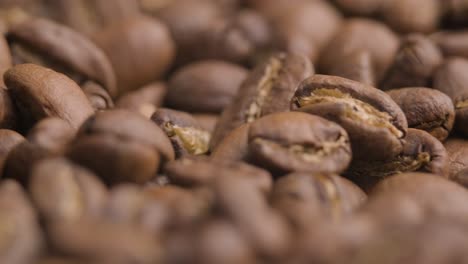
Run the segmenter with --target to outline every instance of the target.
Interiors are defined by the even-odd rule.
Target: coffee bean
[[[72,127],[65,121],[62,119],[54,117],[50,117],[41,120],[29,131],[27,137],[28,141],[49,152],[55,154],[60,155],[64,154],[68,146],[74,138],[77,131]]]
[[[68,151],[68,156],[73,160],[79,164],[90,169],[107,182],[112,183],[124,181],[131,181],[139,183],[145,182],[155,177],[161,163],[174,159],[174,151],[169,140],[162,130],[150,121],[138,114],[123,110],[108,111],[100,112],[86,121],[81,128],[77,136],[77,139]]]
[[[444,177],[448,177],[448,172],[449,158],[445,149],[441,142],[424,131],[410,128],[403,142],[403,147],[402,152],[392,159],[381,161],[353,161],[350,168],[345,174],[358,184],[363,189],[368,190],[379,181],[391,175],[407,172],[412,172],[416,171],[432,173]]]
[[[85,217],[97,217],[101,215],[107,196],[107,191],[105,186],[101,183],[97,177],[87,170],[71,163],[63,158],[47,159],[37,163],[32,170],[29,186],[30,193],[33,201],[44,219],[48,221],[75,221]]]
[[[300,232],[305,229],[312,228],[313,224],[318,224],[322,221],[338,221],[346,215],[350,214],[357,208],[365,202],[366,196],[362,190],[351,182],[343,178],[336,175],[300,173],[292,173],[281,178],[275,182],[272,194],[272,202],[273,206],[285,214],[294,226]]]
[[[464,169],[468,166],[468,159],[466,158],[468,154],[468,142],[463,139],[457,138],[452,138],[446,141],[444,145],[446,149],[448,155],[449,161],[449,174],[451,178]]]
[[[275,175],[280,175],[291,172],[332,173],[342,173],[347,167],[351,159],[351,148],[348,136],[344,129],[338,125],[316,116],[295,112],[281,113],[269,115],[259,119],[251,124],[248,135],[249,153],[250,157],[254,163],[269,170]]]
[[[424,130],[441,141],[443,141],[447,138],[451,131],[454,123],[455,115],[454,107],[450,97],[439,91],[432,89],[420,87],[413,87],[409,88],[390,90],[387,92],[397,104],[398,104],[405,114],[409,127]]]
[[[187,65],[183,67],[173,74],[170,80],[168,92],[166,99],[168,105],[181,110],[199,112],[211,112],[218,113],[232,101],[238,91],[239,87],[246,77],[247,70],[239,66],[221,61],[211,60],[202,61]]]
[[[403,33],[414,32],[428,33],[432,32],[436,29],[439,20],[441,7],[440,4],[443,1],[435,0],[397,0],[384,3],[381,11],[380,11],[386,23],[390,25],[395,30]],[[418,10],[418,12],[413,12],[414,10]]]
[[[341,26],[342,20],[341,14],[330,4],[326,1],[296,1],[296,4],[292,4],[286,0],[284,4],[269,1],[265,1],[265,8],[275,8],[275,5],[278,5],[278,11],[270,15],[278,47],[291,53],[295,53],[304,54],[309,57],[311,61],[315,62],[317,61],[321,51],[329,42],[337,32]]]
[[[212,149],[231,131],[235,128],[245,123],[250,123],[263,116],[277,112],[288,111],[289,107],[289,101],[300,81],[313,74],[313,68],[309,60],[303,56],[281,53],[271,57],[264,63],[256,67],[249,75],[240,88],[238,93],[229,106],[225,108],[213,134],[211,145]]]
[[[453,56],[468,57],[468,47],[467,42],[468,36],[468,32],[464,31],[440,31],[442,32],[437,32],[429,36],[438,46],[444,55],[448,57]]]
[[[434,75],[434,88],[448,95],[452,100],[455,107],[456,116],[455,123],[455,130],[461,134],[468,135],[467,125],[468,119],[467,104],[468,88],[465,84],[466,75],[464,73],[466,68],[468,70],[468,60],[461,58],[454,57],[446,60],[437,70]]]
[[[239,126],[226,135],[213,150],[210,157],[214,160],[219,161],[249,161],[248,142],[248,136],[250,125],[249,123]]]
[[[12,263],[16,264],[29,263],[34,263],[45,247],[43,235],[33,207],[29,201],[26,194],[19,184],[11,180],[4,180],[0,185],[0,215],[2,232],[0,238],[4,244],[0,249],[0,261],[3,263]]]
[[[190,114],[180,111],[162,108],[160,108],[152,115],[151,119],[164,131],[171,141],[173,147],[177,158],[188,155],[199,155],[207,153],[209,149],[209,144],[211,136],[211,133],[201,128],[197,121]]]
[[[391,65],[398,49],[399,41],[397,35],[389,29],[386,25],[379,22],[368,19],[360,18],[353,18],[344,22],[344,24],[324,49],[321,55],[319,67],[323,72],[327,73],[338,64],[342,63],[343,58],[355,52],[366,51],[370,53],[374,67],[376,81],[380,81],[383,77],[385,73]],[[367,36],[373,36],[371,39]]]
[[[13,100],[26,127],[30,127],[39,120],[44,118],[53,116],[61,118],[68,122],[74,128],[78,128],[94,111],[91,105],[79,86],[70,79],[64,75],[44,67],[32,64],[21,64],[10,69],[4,74],[6,84]]]
[[[0,171],[3,172],[3,170],[4,164],[11,150],[13,149],[19,144],[25,140],[23,136],[20,134],[12,130],[4,129],[0,129]]]
[[[329,70],[329,74],[336,76],[338,76],[357,81],[364,84],[375,86],[375,78],[374,69],[371,56],[368,51],[356,51],[342,58],[343,61],[332,66]]]
[[[385,93],[370,86],[340,77],[320,75],[315,75],[303,81],[293,97],[291,105],[291,109],[318,115],[338,123],[348,132],[353,149],[353,158],[369,160],[383,160],[394,157],[402,150],[402,139],[406,133],[407,127],[407,122],[403,112],[395,102]]]
[[[166,26],[158,20],[143,16],[139,16],[128,20],[122,20],[107,27],[95,35],[94,40],[102,49],[106,54],[110,60],[117,77],[118,95],[134,90],[159,78],[166,72],[172,63],[175,53],[175,48],[174,43]],[[138,39],[138,41],[133,40]]]
[[[438,47],[428,38],[422,35],[414,34],[408,36],[403,39],[394,61],[381,84],[381,89],[386,90],[393,88],[399,88],[415,86],[428,86],[435,70],[443,61],[442,55]]]
[[[66,75],[81,85],[87,80],[95,81],[104,87],[111,95],[115,97],[117,93],[115,75],[113,70],[111,64],[102,50],[84,36],[77,32],[69,28],[46,19],[30,19],[13,27],[7,35],[15,64],[28,63],[32,63],[53,69]]]
[[[134,91],[129,92],[120,97],[116,103],[116,107],[126,109],[134,112],[139,113],[149,119],[157,109],[162,106],[164,97],[166,96],[167,91],[167,87],[164,83],[156,82],[144,86]]]

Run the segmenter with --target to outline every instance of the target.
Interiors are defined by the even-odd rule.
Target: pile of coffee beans
[[[363,264],[468,264],[468,0],[0,0],[0,211],[0,264]]]

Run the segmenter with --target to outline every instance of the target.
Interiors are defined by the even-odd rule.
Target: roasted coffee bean
[[[68,122],[74,128],[78,128],[94,111],[89,101],[78,85],[64,75],[44,67],[32,64],[21,64],[10,69],[4,74],[6,84],[13,100],[16,105],[25,127],[31,127],[35,123],[41,119],[52,116],[61,118]]]
[[[281,50],[285,50],[291,53],[305,54],[314,62],[316,62],[321,51],[333,37],[340,27],[342,22],[342,18],[338,11],[330,4],[326,1],[298,1],[295,5],[285,0],[286,5],[275,15],[271,16],[274,32],[276,36],[277,45]],[[270,1],[265,1],[266,5],[270,7],[276,5]]]
[[[68,151],[68,156],[73,160],[79,164],[90,169],[107,182],[112,183],[124,181],[132,181],[138,183],[143,183],[155,177],[160,165],[167,161],[174,160],[174,151],[169,140],[162,130],[149,120],[138,114],[123,110],[113,110],[100,112],[88,119],[81,128],[77,136],[77,139]]]
[[[403,148],[401,153],[392,159],[381,161],[353,161],[350,168],[345,174],[365,190],[369,190],[376,183],[384,178],[395,174],[418,171],[436,174],[444,177],[448,177],[448,173],[449,157],[442,143],[423,130],[409,128],[403,143]]]
[[[43,119],[36,124],[29,132],[27,136],[28,141],[46,150],[51,153],[58,154],[60,155],[65,153],[65,151],[74,138],[77,131],[72,127],[65,121],[62,119],[53,117]]]
[[[248,135],[249,133],[250,123],[241,125],[233,130],[219,142],[213,150],[210,156],[213,160],[220,161],[249,161]]]
[[[217,205],[220,211],[228,217],[246,238],[249,245],[253,247],[262,256],[275,259],[285,255],[290,245],[291,234],[286,221],[279,213],[268,205],[266,199],[261,192],[256,186],[252,185],[250,179],[239,175],[236,177],[229,176],[217,178],[214,184],[214,189]],[[248,203],[244,202],[243,199],[238,199],[239,195],[245,198]]]
[[[99,260],[99,263],[120,263],[114,261],[119,261],[123,263],[158,263],[162,255],[161,248],[157,239],[153,235],[135,227],[130,225],[118,224],[111,223],[104,221],[86,219],[82,219],[78,221],[66,221],[50,224],[47,227],[51,246],[55,252],[66,255],[86,259],[92,261],[90,262]]]
[[[437,0],[394,0],[392,1],[383,1],[382,8],[380,12],[383,17],[384,21],[397,31],[402,33],[415,32],[428,33],[432,32],[437,28],[440,16],[441,5],[439,4],[443,1]],[[417,10],[417,12],[413,11]]]
[[[462,201],[468,197],[468,192],[462,186],[443,178],[435,175],[422,173],[406,173],[390,177],[379,184],[373,189],[373,193],[370,197],[369,206],[373,206],[373,199],[376,203],[384,198],[389,202],[393,200],[381,196],[388,196],[393,197],[398,196],[407,197],[421,207],[424,218],[420,218],[422,222],[425,219],[445,219],[453,221],[466,221],[468,214],[468,209],[461,205],[465,203]],[[451,195],[445,195],[449,193]]]
[[[221,177],[225,175],[230,175],[233,177],[240,175],[243,177],[251,177],[252,184],[258,187],[263,192],[267,194],[271,191],[272,185],[272,176],[266,171],[256,167],[240,162],[218,161],[214,161],[207,158],[184,158],[167,163],[164,169],[165,174],[168,176],[171,183],[187,186],[195,186],[211,184],[217,177]]]
[[[90,36],[106,27],[123,20],[129,19],[140,14],[138,8],[138,4],[136,0],[118,0],[114,1],[110,4],[104,0],[96,0],[92,1],[84,0],[73,1],[61,0],[48,0],[46,1],[40,1],[42,6],[43,16],[46,15],[78,31]]]
[[[403,39],[394,61],[387,73],[384,79],[381,83],[380,88],[384,90],[395,88],[399,88],[417,86],[428,86],[435,70],[442,62],[443,58],[441,52],[434,42],[422,35],[416,34],[407,36]]]
[[[245,123],[250,123],[261,117],[272,113],[285,111],[289,110],[289,101],[298,85],[302,80],[310,76],[314,73],[313,67],[310,62],[305,56],[281,53],[270,57],[265,63],[256,67],[249,75],[240,88],[238,93],[231,103],[225,108],[213,134],[211,145],[212,149],[231,131],[235,128]]]
[[[462,170],[468,167],[468,141],[460,138],[450,138],[444,145],[446,149],[448,155],[449,161],[449,174],[451,178],[457,174]]]
[[[345,130],[338,125],[328,121],[320,117],[297,112],[288,112],[269,115],[259,119],[251,124],[249,129],[248,136],[249,154],[252,162],[271,171],[275,175],[280,175],[294,171],[317,173],[342,173],[347,167],[351,159],[351,148],[348,136]]]
[[[248,73],[246,69],[242,67],[222,61],[211,60],[207,60],[190,64],[183,67],[173,74],[169,82],[169,87],[166,99],[168,105],[176,109],[193,112],[208,112],[219,113],[231,102]]]
[[[449,135],[453,127],[455,116],[455,112],[453,104],[450,98],[443,93],[433,89],[418,87],[411,87],[400,89],[390,90],[387,92],[396,103],[398,104],[405,114],[409,127],[424,130],[441,141],[444,141]]]
[[[114,104],[112,99],[107,91],[100,85],[94,82],[89,81],[81,85],[81,87],[91,103],[91,104],[95,110],[104,110],[109,109],[114,107]]]
[[[126,109],[141,114],[149,119],[156,110],[158,108],[162,106],[163,100],[166,95],[167,91],[167,87],[164,83],[156,82],[142,87],[134,91],[129,92],[120,97],[116,103],[116,107]]]
[[[19,264],[34,263],[41,253],[44,247],[44,241],[40,227],[33,207],[29,201],[26,194],[19,184],[11,180],[3,180],[0,185],[0,212],[1,226],[2,230],[1,235],[2,246],[0,248],[0,262],[5,263]]]
[[[4,164],[11,150],[13,149],[19,144],[25,140],[23,136],[20,134],[12,130],[4,129],[0,129],[0,172],[3,172],[3,170]]]
[[[158,20],[143,16],[139,16],[131,19],[119,21],[98,32],[94,38],[96,42],[104,51],[110,60],[117,77],[118,96],[126,92],[134,90],[159,78],[166,72],[171,65],[175,55],[175,48],[174,43],[166,26]]]
[[[467,42],[468,38],[468,31],[442,31],[434,33],[430,36],[431,40],[435,42],[438,46],[444,55],[448,57],[453,56],[468,57],[468,46]]]
[[[300,232],[304,229],[313,228],[314,223],[319,224],[323,221],[338,221],[346,215],[351,213],[363,203],[367,197],[361,189],[346,179],[336,175],[300,173],[294,173],[284,176],[275,182],[271,198],[272,205],[283,213]]]
[[[182,228],[201,222],[206,219],[209,214],[213,209],[214,203],[213,190],[204,188],[191,190],[172,185],[167,185],[165,186],[152,186],[144,189],[144,195],[152,201],[164,205],[168,210],[169,216],[169,220],[164,228],[167,230]]]
[[[344,24],[328,44],[322,53],[320,59],[320,68],[322,72],[327,73],[337,65],[342,63],[343,59],[356,52],[365,51],[369,52],[373,63],[376,81],[380,81],[383,77],[385,73],[391,65],[397,52],[399,43],[398,37],[384,24],[369,19],[357,18],[353,18],[344,22]],[[369,36],[373,36],[371,39]]]
[[[173,147],[177,158],[188,155],[199,155],[207,153],[209,149],[209,144],[211,136],[211,133],[201,128],[197,121],[189,114],[185,112],[163,108],[159,108],[152,116],[151,119],[164,131],[171,141]]]
[[[37,163],[32,170],[29,185],[30,194],[33,201],[44,219],[48,221],[75,221],[85,217],[99,217],[102,213],[103,208],[107,197],[107,190],[103,183],[94,175],[89,171],[74,164],[62,158],[47,159]]]
[[[85,37],[69,28],[49,20],[39,18],[37,19],[30,19],[13,27],[7,35],[11,49],[13,59],[15,64],[28,63],[32,63],[53,69],[66,75],[81,85],[87,80],[95,81],[104,87],[112,96],[116,96],[116,78],[110,62],[102,50]]]
[[[269,25],[263,16],[252,10],[242,10],[233,15],[229,15],[212,0],[179,0],[177,1],[172,1],[167,5],[156,12],[156,16],[167,24],[174,38],[178,48],[178,65],[196,60],[205,59],[221,59],[234,62],[246,62],[255,56],[257,52],[262,50],[271,43],[271,34]]]
[[[455,107],[456,118],[455,121],[455,130],[464,135],[468,135],[468,87],[467,83],[468,79],[465,73],[468,68],[468,60],[461,58],[454,57],[446,60],[437,70],[434,75],[433,87],[438,90],[448,95],[452,100]]]
[[[330,75],[338,76],[352,80],[357,81],[364,84],[375,86],[376,84],[373,64],[369,51],[358,51],[348,55],[344,57],[342,62],[333,66],[334,67],[328,70]]]
[[[193,237],[195,250],[195,258],[198,263],[214,264],[221,263],[229,263],[234,264],[241,263],[250,264],[257,263],[253,249],[249,247],[246,239],[233,224],[228,221],[219,219],[215,219],[207,222],[197,231]]]
[[[353,149],[353,158],[361,160],[383,160],[395,157],[402,149],[402,138],[406,135],[407,122],[404,114],[397,104],[385,93],[370,86],[340,77],[320,75],[315,75],[303,81],[296,92],[291,103],[291,109],[318,115],[338,123],[348,132]]]

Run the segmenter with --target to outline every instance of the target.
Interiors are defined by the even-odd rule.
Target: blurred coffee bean
[[[158,82],[154,82],[144,86],[136,90],[126,93],[118,99],[116,103],[116,107],[126,109],[134,112],[139,113],[149,119],[153,114],[157,108],[161,107],[164,99],[167,93],[167,88],[166,84]]]
[[[245,79],[248,73],[246,69],[242,67],[222,61],[210,60],[206,60],[186,65],[173,74],[170,80],[166,100],[169,106],[179,110],[194,112],[210,112],[219,113],[229,104],[235,96],[241,84]]]
[[[397,104],[398,104],[405,114],[409,127],[424,130],[441,141],[444,141],[449,135],[453,127],[455,116],[455,112],[453,104],[449,97],[443,93],[433,89],[420,87],[411,87],[409,88],[397,89],[386,91]]]

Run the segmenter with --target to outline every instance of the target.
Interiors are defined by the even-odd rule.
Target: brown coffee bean
[[[402,139],[406,133],[407,122],[403,112],[395,102],[385,93],[370,86],[340,77],[321,75],[315,75],[303,81],[293,97],[291,105],[291,109],[318,115],[340,124],[348,133],[351,141],[353,152],[353,158],[364,160],[385,160],[396,156],[402,149]]]
[[[241,263],[250,264],[257,263],[253,250],[249,247],[245,237],[240,234],[239,229],[228,221],[215,219],[208,222],[202,226],[194,236],[195,258],[198,263],[214,264],[221,263],[229,263],[234,264]]]
[[[104,0],[96,0],[92,1],[84,0],[72,1],[72,2],[65,0],[50,0],[46,1],[40,1],[44,12],[50,17],[74,29],[87,35],[92,35],[106,27],[122,20],[130,19],[135,16],[139,15],[138,4],[136,0],[117,0],[112,2],[112,4]]]
[[[321,118],[320,117],[297,112],[288,112],[269,115],[259,119],[251,124],[248,135],[249,155],[253,162],[258,165],[267,169],[275,175],[280,175],[294,171],[317,173],[342,173],[347,167],[351,159],[351,148],[348,136],[344,129],[338,125]]]
[[[44,118],[52,116],[61,118],[68,122],[74,128],[78,128],[94,111],[91,105],[79,86],[66,76],[41,66],[30,64],[16,65],[5,73],[5,82],[12,97],[26,126],[31,127],[36,122]]]
[[[272,185],[272,176],[266,171],[261,169],[241,162],[217,161],[213,161],[207,158],[201,158],[184,158],[167,163],[164,169],[165,174],[169,177],[170,182],[186,186],[197,186],[211,184],[217,177],[221,177],[224,175],[232,175],[232,177],[236,177],[238,175],[242,175],[242,177],[250,177],[253,185],[257,186],[261,191],[267,194],[271,191]]]
[[[382,8],[380,12],[385,22],[398,32],[406,33],[413,32],[429,33],[434,31],[437,28],[440,16],[441,5],[439,0],[395,0],[391,1],[384,1]],[[417,10],[417,12],[413,11]]]
[[[114,104],[112,99],[107,91],[100,85],[96,83],[91,81],[88,81],[84,83],[81,87],[83,91],[88,98],[91,103],[91,104],[96,111],[110,109],[114,107]]]
[[[380,86],[381,89],[386,90],[394,88],[421,86],[428,86],[435,70],[442,62],[443,58],[441,52],[434,42],[422,35],[416,34],[409,35],[403,39],[394,61],[387,73]]]
[[[236,65],[221,61],[211,60],[207,60],[186,65],[178,70],[170,79],[168,93],[166,99],[168,106],[185,111],[204,112],[210,112],[219,113],[230,103],[235,96],[241,84],[246,77],[248,72],[245,68]]]
[[[454,177],[457,174],[462,170],[468,167],[468,141],[460,138],[450,138],[444,145],[446,149],[448,155],[449,161],[449,172],[450,178]]]
[[[204,188],[191,190],[172,185],[167,185],[165,186],[152,186],[144,189],[144,194],[146,198],[153,202],[158,203],[166,207],[168,210],[169,217],[164,230],[168,230],[187,227],[197,223],[199,223],[206,219],[209,214],[213,209],[214,197],[213,190]]]
[[[376,183],[382,179],[395,174],[418,171],[436,174],[444,177],[448,177],[448,173],[449,157],[444,147],[441,142],[424,131],[410,128],[403,142],[403,149],[401,153],[392,159],[381,161],[353,161],[350,168],[345,174],[365,190],[369,190]]]
[[[453,56],[468,57],[468,46],[467,42],[468,38],[468,31],[440,31],[442,32],[437,32],[429,36],[438,46],[444,55],[448,57]]]
[[[398,196],[406,197],[415,202],[417,206],[421,207],[423,215],[422,222],[425,219],[436,219],[440,218],[455,221],[465,221],[468,216],[468,210],[463,205],[468,196],[468,192],[461,186],[446,179],[431,174],[419,173],[406,173],[390,177],[379,184],[373,189],[373,193],[369,199],[369,206],[373,206],[374,198],[376,203],[385,199],[388,202],[392,202],[392,198]]]
[[[241,234],[245,236],[249,244],[263,257],[275,259],[284,255],[290,245],[291,234],[285,219],[268,205],[262,193],[256,187],[252,185],[250,180],[239,175],[236,177],[229,176],[217,178],[214,184],[214,189],[217,205],[220,211],[233,222],[236,227],[240,229]],[[238,199],[241,195],[244,199]]]
[[[452,100],[455,107],[456,116],[455,123],[455,130],[464,135],[468,135],[467,123],[468,121],[468,86],[465,84],[468,79],[465,73],[468,68],[468,60],[461,58],[455,57],[446,60],[437,70],[434,75],[433,86],[436,89],[448,95]]]
[[[453,127],[455,116],[455,112],[453,104],[450,98],[443,93],[433,89],[418,87],[412,87],[400,89],[390,90],[386,93],[398,104],[405,114],[409,127],[424,130],[441,141],[444,141],[449,135]]]
[[[4,129],[0,129],[0,172],[3,172],[3,170],[4,164],[11,150],[13,149],[19,144],[25,140],[23,136],[16,132],[12,130]]]
[[[96,33],[94,37],[97,44],[102,48],[109,58],[113,67],[117,77],[118,95],[122,95],[126,92],[134,90],[163,76],[171,65],[175,54],[175,48],[174,43],[166,26],[158,20],[143,16],[139,16],[134,18],[117,22]]]
[[[0,185],[0,209],[1,233],[0,238],[2,242],[0,249],[0,262],[5,263],[19,264],[34,263],[41,253],[45,245],[41,230],[33,207],[29,201],[26,194],[19,184],[11,180],[3,180]]]
[[[365,201],[366,196],[361,189],[346,179],[335,175],[319,174],[295,173],[284,176],[275,182],[271,197],[272,205],[283,213],[299,231],[306,229],[313,228],[314,224],[319,224],[323,221],[338,221],[358,208]]]
[[[256,67],[249,75],[245,81],[241,86],[238,93],[229,106],[226,107],[217,125],[212,137],[211,146],[213,148],[231,131],[235,128],[245,123],[250,123],[261,117],[272,113],[285,111],[289,110],[289,101],[298,85],[302,80],[312,75],[314,70],[309,60],[304,56],[281,53],[271,57],[264,63]]]
[[[387,26],[379,22],[368,19],[360,18],[348,19],[323,51],[321,55],[319,68],[326,73],[336,65],[341,63],[344,58],[355,52],[364,51],[369,52],[374,66],[376,81],[380,81],[383,77],[385,73],[391,65],[398,49],[399,41],[395,33],[390,30]],[[373,36],[371,39],[369,36]]]
[[[54,117],[50,117],[41,120],[29,131],[27,137],[28,141],[49,152],[55,154],[59,155],[64,154],[69,144],[71,143],[75,136],[76,130],[72,127],[65,121],[62,119]]]
[[[343,61],[332,66],[329,70],[330,75],[338,76],[356,81],[368,85],[375,86],[376,84],[373,64],[371,56],[368,51],[357,51],[343,57]]]
[[[201,128],[197,121],[188,113],[164,108],[160,108],[152,115],[151,120],[157,124],[166,134],[170,139],[176,155],[176,157],[180,157],[190,155],[199,155],[207,153],[209,149],[209,144],[211,136],[211,133]]]
[[[48,225],[47,229],[49,236],[51,246],[55,252],[67,255],[95,261],[100,260],[117,260],[123,263],[155,263],[159,262],[162,255],[161,248],[157,239],[153,235],[146,232],[131,225],[117,224],[97,220],[84,219],[77,221],[65,221]],[[114,261],[108,262],[104,261],[104,263],[120,263]]]
[[[277,46],[281,49],[293,53],[305,54],[315,63],[319,56],[321,51],[333,37],[340,27],[342,22],[341,14],[330,4],[326,1],[298,1],[295,5],[285,0],[285,6],[275,15],[271,16],[274,32],[276,36]],[[276,5],[267,0],[266,5],[271,6]]]
[[[213,160],[218,161],[235,161],[233,162],[242,161],[248,161],[249,159],[248,137],[250,125],[250,123],[246,123],[238,127],[233,130],[219,142],[213,150],[210,156]]]
[[[157,109],[162,106],[163,100],[166,95],[167,91],[167,87],[164,83],[158,82],[154,82],[156,83],[151,83],[136,90],[126,93],[118,99],[116,103],[116,107],[126,109],[141,114],[149,119]]]
[[[138,114],[123,110],[101,111],[84,123],[79,132],[76,141],[70,148],[68,155],[71,159],[81,165],[90,169],[107,182],[112,183],[124,181],[132,181],[138,183],[143,183],[155,177],[161,163],[174,159],[174,151],[169,140],[162,130],[149,120]]]
[[[13,27],[9,32],[7,36],[10,44],[12,54],[15,64],[28,63],[32,63],[53,69],[66,75],[81,85],[87,80],[91,80],[96,82],[103,86],[112,96],[116,96],[116,78],[113,70],[111,64],[102,50],[84,36],[67,27],[45,19],[39,18],[37,19],[30,19]]]
[[[43,218],[48,221],[75,221],[85,217],[99,217],[102,213],[103,208],[107,197],[107,192],[106,188],[93,173],[70,162],[60,157],[55,159],[47,159],[37,163],[32,170],[29,185],[30,194],[33,201]]]

